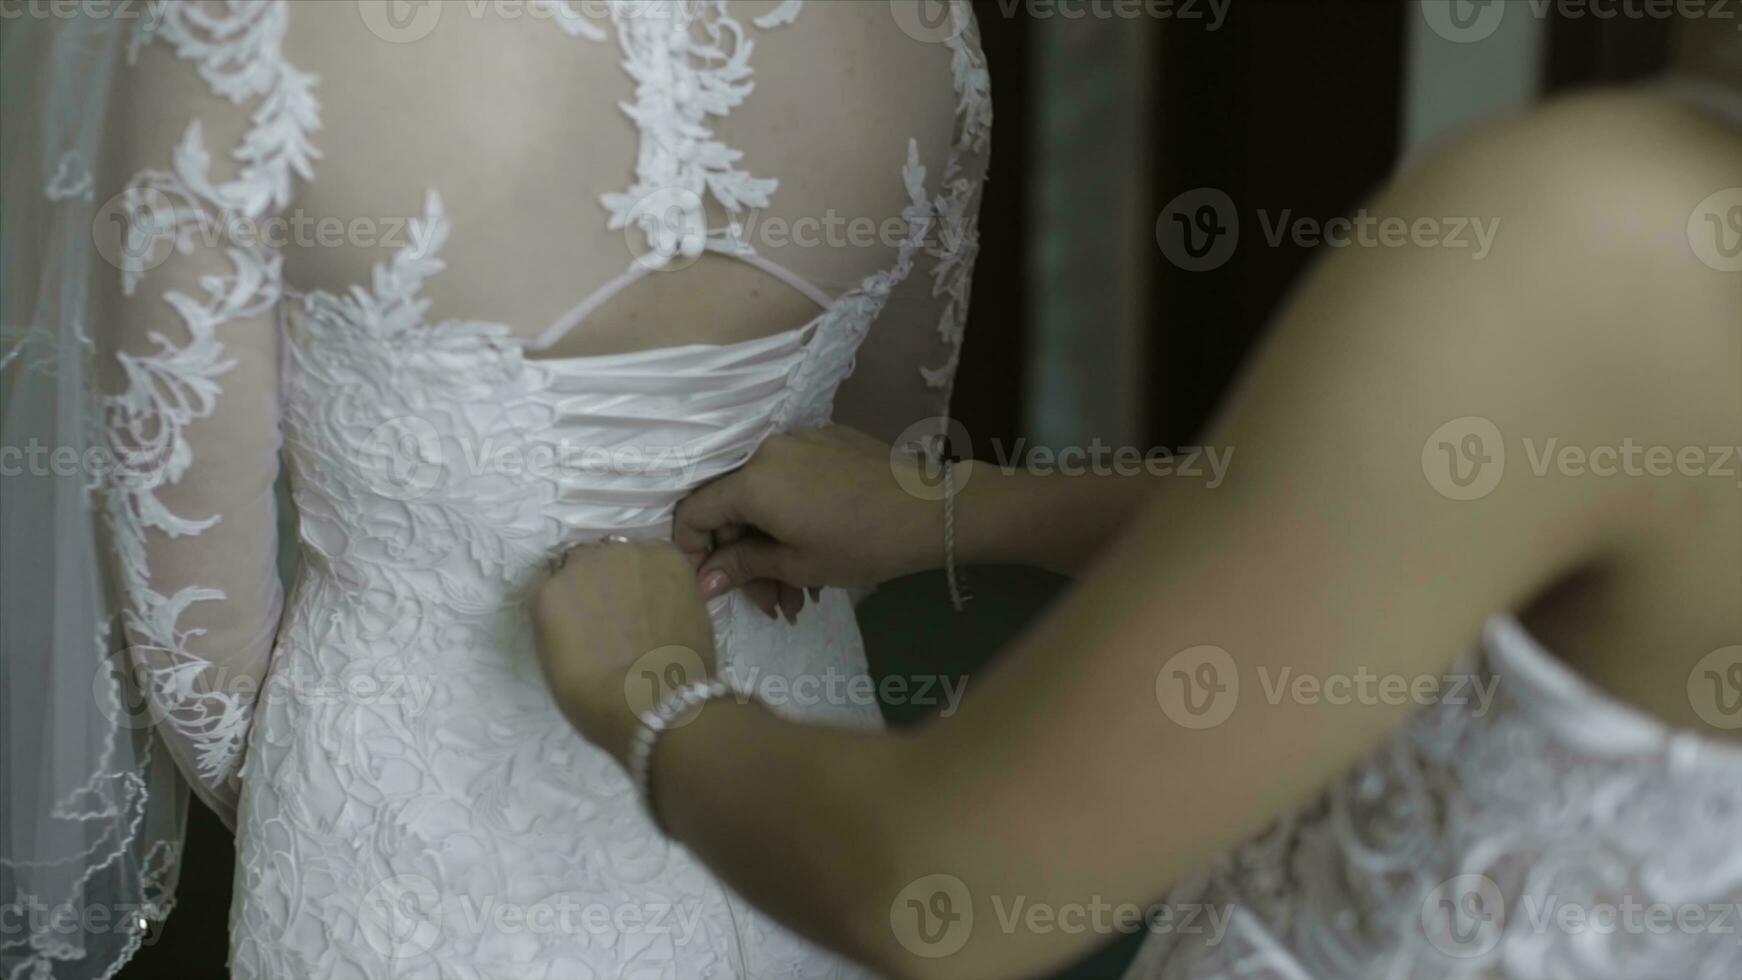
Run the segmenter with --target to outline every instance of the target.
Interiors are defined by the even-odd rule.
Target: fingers
[[[714,532],[728,527],[755,523],[748,518],[746,509],[748,501],[742,471],[738,471],[701,486],[678,504],[674,517],[673,544],[686,553],[706,552],[712,547]]]
[[[756,532],[755,499],[749,489],[749,472],[780,450],[781,436],[766,442],[746,467],[697,489],[677,506],[673,522],[673,543],[688,557],[696,572],[703,599],[712,599],[738,588],[771,619],[783,614],[792,623],[804,606],[805,590],[782,580],[781,570],[791,565],[791,551],[771,538]]]
[[[740,589],[746,598],[765,615],[772,619],[777,617],[780,603],[780,583],[769,579],[757,579],[746,584]]]
[[[703,598],[709,599],[759,579],[790,581],[790,551],[770,538],[746,537],[719,548],[702,566],[701,579]]]
[[[805,595],[803,589],[780,582],[778,592],[778,598],[780,611],[790,624],[796,624],[798,616],[805,604]]]
[[[769,579],[756,579],[743,584],[740,590],[762,613],[771,619],[776,619],[779,599],[779,584]],[[751,533],[745,527],[735,525],[719,528],[714,535],[715,547],[725,547],[745,538]],[[712,581],[717,585],[721,584],[724,573],[718,571],[702,574],[699,568],[705,563],[708,556],[704,554],[696,565],[705,596],[709,581],[708,575],[716,576]]]
[[[718,547],[712,555],[702,555],[697,573],[703,600],[710,599],[736,588],[765,615],[772,619],[784,617],[789,624],[795,624],[806,603],[807,593],[812,601],[820,601],[821,589],[800,587],[778,580],[777,572],[791,568],[790,552],[773,540],[736,527],[722,529],[717,539]]]

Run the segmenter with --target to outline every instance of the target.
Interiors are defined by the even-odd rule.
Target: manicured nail
[[[716,570],[708,573],[701,579],[700,587],[704,599],[711,599],[725,592],[729,583],[729,579],[725,572]]]

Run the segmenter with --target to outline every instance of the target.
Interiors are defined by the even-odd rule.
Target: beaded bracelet
[[[658,811],[652,788],[651,775],[652,758],[661,735],[673,728],[677,719],[694,708],[698,708],[713,700],[728,696],[733,692],[723,680],[715,679],[691,683],[673,690],[656,705],[638,716],[638,726],[630,747],[627,767],[633,783],[648,815],[661,832],[669,835]]]

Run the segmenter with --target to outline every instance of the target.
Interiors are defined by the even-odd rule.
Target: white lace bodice
[[[611,532],[661,536],[684,492],[739,465],[769,433],[823,418],[857,336],[874,320],[884,279],[874,280],[806,326],[745,344],[672,348],[600,357],[535,360],[502,324],[421,321],[418,285],[437,270],[444,219],[432,194],[418,252],[404,252],[352,296],[299,292],[285,310],[284,426],[301,529],[301,568],[250,738],[239,814],[233,969],[238,976],[368,976],[475,971],[480,976],[575,976],[645,972],[703,976],[845,976],[850,969],[761,919],[650,825],[614,761],[574,735],[538,678],[526,603],[555,554]],[[793,692],[808,680],[865,676],[850,603],[834,592],[791,629],[773,625],[735,595],[711,603],[723,674],[761,694],[772,677]],[[801,719],[865,726],[880,724],[875,703],[773,698],[775,708]],[[626,907],[637,911],[631,926],[597,916]],[[483,918],[505,908],[513,921]]]
[[[1427,710],[1309,805],[1235,850],[1165,898],[1172,908],[1197,910],[1191,927],[1147,938],[1127,980],[1187,977],[1270,978],[1574,978],[1622,980],[1651,977],[1717,980],[1742,973],[1742,746],[1677,731],[1599,692],[1539,646],[1516,621],[1503,617],[1490,621],[1469,671],[1494,697],[1450,696]]]
[[[900,236],[875,272],[828,290],[762,256],[742,228],[780,189],[780,177],[752,169],[714,127],[753,96],[755,41],[777,38],[805,14],[802,0],[765,4],[750,18],[725,0],[610,0],[603,18],[563,0],[534,0],[526,31],[559,31],[580,57],[614,57],[632,83],[622,138],[635,143],[633,173],[598,199],[598,224],[634,240],[624,272],[541,334],[504,323],[428,316],[451,233],[442,187],[421,188],[422,214],[368,279],[342,288],[299,288],[270,237],[243,234],[291,208],[322,165],[320,80],[288,57],[298,17],[315,13],[295,0],[147,4],[124,38],[128,59],[158,72],[133,116],[186,99],[189,79],[211,95],[156,163],[120,176],[116,295],[92,348],[113,353],[100,437],[124,464],[103,487],[119,569],[130,658],[160,737],[197,793],[237,828],[239,852],[232,936],[236,975],[834,975],[847,969],[746,909],[642,820],[622,775],[564,724],[536,679],[525,603],[551,559],[572,544],[615,532],[666,534],[673,505],[689,489],[742,463],[770,433],[826,423],[859,354],[922,309],[942,354],[908,358],[904,372],[945,400],[962,337],[990,122],[986,77],[966,2],[950,7],[955,30],[934,54],[950,64],[955,128],[946,147],[904,137],[906,166],[874,178],[900,194]],[[556,335],[579,328],[612,290],[707,251],[744,260],[812,299],[821,311],[804,325],[746,342],[561,359],[536,356]],[[732,598],[712,604],[723,661],[742,688],[784,678],[789,714],[844,724],[876,724],[876,705],[861,698],[804,700],[793,681],[863,678],[865,668],[849,603],[832,593],[795,628],[774,627]],[[686,928],[592,928],[575,919],[535,931],[478,917],[504,907],[519,915],[598,907],[678,917]],[[273,488],[282,436],[297,513],[298,581],[286,602],[275,569]],[[49,201],[86,200],[109,184],[106,162],[69,153],[41,191]],[[132,160],[162,129],[120,132],[112,156]],[[6,338],[6,361],[29,354],[29,334]]]

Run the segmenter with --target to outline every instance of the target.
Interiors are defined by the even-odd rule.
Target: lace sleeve
[[[836,403],[836,420],[889,441],[930,417],[947,415],[967,322],[973,271],[979,247],[978,219],[984,182],[988,176],[992,114],[989,76],[970,5],[956,2],[948,10],[949,17],[932,26],[895,19],[905,29],[947,49],[956,101],[954,133],[942,166],[927,179],[930,213],[923,254],[917,257],[913,275],[898,286],[859,350],[854,374],[843,384]]]
[[[130,667],[156,729],[195,792],[232,825],[245,743],[258,690],[270,657],[282,603],[277,571],[274,484],[279,463],[276,308],[282,283],[271,218],[288,204],[292,173],[306,173],[312,151],[302,139],[315,113],[307,85],[278,55],[285,13],[281,5],[169,4],[140,28],[120,74],[118,123],[99,171],[103,185],[120,188],[93,225],[113,282],[97,284],[95,344],[104,373],[103,424],[115,464],[107,479],[105,504]]]

